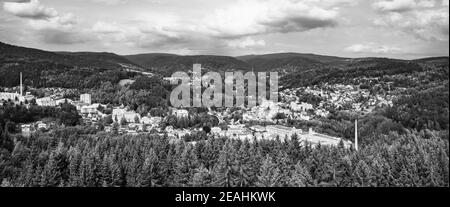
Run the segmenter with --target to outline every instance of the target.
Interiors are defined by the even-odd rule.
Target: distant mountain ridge
[[[252,68],[256,71],[275,71],[283,73],[287,73],[321,67],[336,63],[341,63],[349,58],[338,57],[334,56],[328,56],[312,54],[294,53],[277,53],[273,54],[255,55],[240,56],[236,58],[242,60],[250,64]]]
[[[341,62],[347,60],[348,58],[310,54],[294,53],[282,53],[259,55],[250,55],[234,57],[228,56],[203,55],[185,56],[172,54],[156,53],[129,55],[125,56],[128,60],[144,67],[158,73],[169,75],[176,71],[183,71],[192,70],[192,63],[199,63],[207,70],[212,70],[221,72],[231,70],[252,71],[250,70],[267,72],[270,71],[276,71],[284,73],[288,73],[313,67],[325,66],[337,62]]]
[[[0,64],[10,64],[18,61],[35,62],[50,62],[54,64],[63,64],[68,66],[87,67],[96,67],[106,69],[122,68],[126,65],[125,69],[130,68],[137,70],[152,72],[165,76],[169,76],[177,71],[191,71],[193,62],[202,64],[203,71],[216,71],[220,72],[231,71],[242,71],[269,72],[273,71],[280,72],[282,75],[326,68],[338,68],[343,69],[357,67],[372,67],[377,64],[401,62],[404,63],[413,62],[423,64],[448,64],[449,57],[433,57],[414,60],[404,60],[384,58],[351,58],[311,54],[305,53],[280,53],[257,55],[249,55],[233,57],[229,56],[207,55],[197,55],[185,56],[173,54],[161,53],[154,53],[130,55],[121,56],[113,53],[103,52],[52,52],[36,49],[11,45],[0,42]]]
[[[23,77],[26,85],[33,87],[55,87],[78,88],[92,88],[97,87],[103,82],[108,81],[112,83],[117,83],[122,79],[128,78],[134,73],[138,73],[144,70],[144,69],[121,56],[111,53],[75,52],[52,52],[29,48],[16,46],[0,42],[0,87],[10,87],[17,86],[19,82],[19,74],[23,72]]]
[[[413,60],[420,63],[439,64],[443,64],[448,66],[449,62],[449,57],[447,56],[443,56],[439,57],[434,57],[424,58]]]
[[[139,67],[139,66],[125,58],[116,54],[112,53],[79,52],[52,52],[36,49],[17,46],[11,45],[4,43],[0,42],[0,61],[3,62],[15,61],[38,62],[48,62],[67,65],[67,66],[88,67],[97,67],[107,69],[119,68],[122,66],[119,64],[126,64],[131,65],[135,67]]]
[[[219,72],[232,71],[247,71],[251,70],[251,66],[247,62],[237,59],[233,57],[225,56],[205,55],[183,56],[171,54],[155,53],[151,53],[147,54],[143,54],[133,55],[124,56],[129,60],[153,72],[161,74],[165,76],[169,76],[177,71],[191,71],[193,63],[198,63],[202,64],[202,69],[205,71],[215,71]]]

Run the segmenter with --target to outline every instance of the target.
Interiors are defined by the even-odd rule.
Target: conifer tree
[[[33,187],[37,185],[34,183],[33,182],[33,176],[35,171],[34,168],[31,156],[29,156],[26,161],[24,165],[25,165],[24,169],[24,173],[21,175],[20,182],[21,182],[23,186],[28,187]]]
[[[295,166],[293,171],[292,172],[290,179],[289,185],[293,187],[307,187],[311,185],[312,183],[312,179],[308,171],[299,161]]]
[[[144,163],[142,167],[142,171],[139,179],[138,186],[147,187],[151,187],[155,186],[155,180],[157,177],[157,172],[158,158],[154,150],[155,149],[150,149],[150,151],[145,159]]]
[[[80,186],[82,182],[80,179],[80,172],[81,156],[78,151],[74,150],[70,158],[69,165],[69,183],[68,185],[72,187],[79,186]]]
[[[357,179],[357,185],[361,187],[365,187],[370,186],[371,178],[371,172],[369,167],[364,160],[360,160],[357,164],[354,172]]]
[[[110,186],[111,182],[112,182],[110,166],[108,157],[105,155],[102,161],[100,172],[101,181],[102,187],[106,187]]]
[[[176,160],[175,167],[175,172],[174,179],[176,186],[187,186],[189,183],[190,179],[193,174],[193,170],[198,166],[198,161],[192,146],[188,144],[184,149],[182,153],[179,158],[179,159]]]
[[[289,184],[289,180],[291,176],[291,164],[288,155],[283,151],[279,151],[277,156],[276,157],[276,165],[280,172],[280,182],[281,186],[288,186]]]
[[[54,153],[52,153],[49,158],[41,174],[41,180],[40,185],[46,187],[56,187],[60,184],[61,172],[58,171]]]
[[[111,168],[112,174],[112,181],[111,185],[114,187],[125,187],[126,185],[126,176],[124,171],[121,167],[120,165],[115,162],[114,161],[111,165],[112,169]]]
[[[246,139],[244,142],[242,142],[236,155],[236,170],[238,174],[237,180],[236,181],[237,186],[242,187],[249,187],[252,180],[251,163],[251,158],[252,156],[249,152],[249,143]]]
[[[190,185],[194,187],[207,187],[210,185],[213,178],[213,176],[209,170],[207,169],[202,165],[201,166],[195,169],[191,180]]]
[[[214,168],[214,185],[217,186],[227,187],[231,187],[235,186],[235,181],[238,174],[236,171],[235,162],[235,149],[233,148],[233,144],[231,139],[227,140],[220,153],[218,161]]]
[[[260,168],[260,171],[258,176],[258,180],[256,184],[259,187],[276,187],[281,185],[281,181],[280,183],[281,178],[280,171],[270,156],[270,155],[267,154]]]

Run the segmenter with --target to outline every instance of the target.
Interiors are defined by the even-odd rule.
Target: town
[[[280,102],[276,103],[269,100],[264,100],[259,105],[252,107],[217,108],[213,107],[206,109],[206,114],[218,120],[217,126],[211,126],[206,129],[208,136],[217,137],[224,137],[251,141],[264,139],[271,140],[279,139],[282,141],[295,135],[300,139],[302,144],[336,146],[342,143],[344,147],[351,148],[357,141],[357,132],[354,138],[354,142],[340,137],[336,137],[316,132],[311,128],[303,129],[292,126],[287,126],[288,120],[299,120],[308,121],[318,117],[325,117],[330,113],[326,110],[331,107],[335,108],[349,105],[350,109],[363,111],[384,104],[392,104],[392,100],[387,100],[382,97],[369,97],[367,90],[359,90],[351,86],[338,85],[334,86],[327,86],[321,89],[315,88],[300,88],[294,91],[288,89],[280,92]],[[28,106],[33,104],[44,107],[59,107],[63,103],[73,105],[82,119],[82,124],[94,126],[99,130],[99,123],[103,124],[101,130],[107,133],[137,135],[143,133],[155,133],[161,135],[167,135],[172,141],[184,140],[193,134],[205,131],[204,127],[200,126],[196,128],[181,127],[173,126],[167,120],[170,116],[179,120],[186,119],[188,120],[197,115],[194,111],[184,108],[175,108],[171,107],[164,113],[154,117],[150,113],[140,114],[124,105],[116,106],[109,104],[93,103],[91,94],[80,94],[78,99],[64,98],[69,94],[75,93],[69,89],[55,88],[47,88],[47,92],[44,97],[37,98],[29,92],[24,92],[21,73],[21,82],[19,87],[7,89],[7,91],[17,91],[15,92],[0,92],[1,105],[11,102],[15,104]],[[37,131],[48,131],[57,124],[53,121],[40,120],[33,123],[23,123],[19,125],[22,135],[28,136]],[[304,93],[321,97],[323,101],[314,105],[310,103],[300,101],[298,93]],[[364,103],[356,102],[360,97],[364,97]],[[333,88],[333,92],[322,90]]]

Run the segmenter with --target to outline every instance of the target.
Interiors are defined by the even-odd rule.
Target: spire
[[[355,144],[355,150],[358,151],[358,137],[357,124],[358,120],[356,118],[355,120],[355,138],[354,142],[355,140],[354,146]]]

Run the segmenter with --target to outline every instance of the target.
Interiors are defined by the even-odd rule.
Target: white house
[[[32,129],[31,128],[31,124],[23,124],[22,123],[21,128],[22,133],[26,133],[24,134],[30,133]]]
[[[101,104],[91,104],[93,105],[82,106],[80,111],[81,111],[82,114],[94,114],[98,113],[98,110],[97,110],[100,105]]]
[[[128,111],[123,114],[123,116],[128,123],[135,123],[137,120],[137,123],[140,123],[141,115],[133,111]]]
[[[55,100],[55,104],[58,105],[62,104],[68,102],[66,103],[72,104],[73,102],[73,101],[69,99],[64,98],[62,99]]]
[[[179,118],[184,117],[188,117],[189,113],[187,110],[183,109],[178,109],[180,110],[174,109],[173,112],[173,114]]]
[[[53,107],[57,106],[56,102],[53,98],[49,97],[43,97],[45,98],[36,99],[36,104],[40,106],[48,106]]]
[[[296,111],[306,111],[311,110],[313,109],[313,105],[305,102],[303,102],[299,104],[291,103],[291,110],[293,106],[296,110],[297,109]]]
[[[37,128],[40,129],[47,129],[48,125],[45,123],[41,122],[37,122]]]
[[[80,97],[80,101],[84,103],[89,104],[89,105],[92,104],[91,95],[89,94],[81,94]]]
[[[149,117],[145,116],[141,118],[141,123],[143,124],[154,125],[158,125],[162,120],[162,118],[160,117]]]
[[[9,101],[7,100],[15,101],[17,99],[18,101],[20,94],[16,93],[9,93],[1,92],[0,95],[0,100],[2,100]]]

